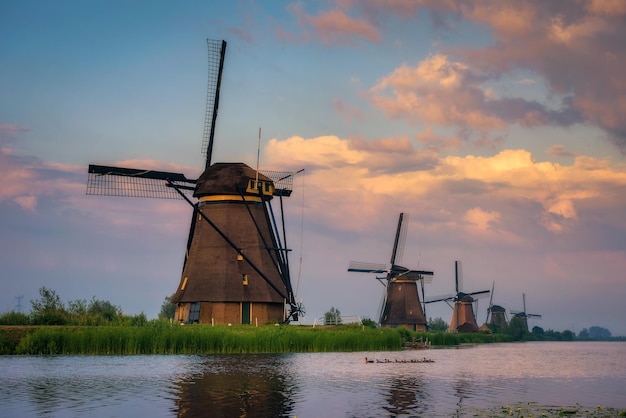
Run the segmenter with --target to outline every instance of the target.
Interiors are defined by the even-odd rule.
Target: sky
[[[142,312],[155,319],[166,296],[173,294],[179,282],[192,208],[183,201],[86,196],[87,164],[94,163],[181,172],[194,179],[203,168],[202,143],[207,82],[207,39],[225,39],[227,47],[212,161],[245,163],[255,167],[261,128],[259,165],[263,170],[303,171],[294,178],[294,192],[285,202],[292,283],[307,312],[302,322],[312,324],[333,306],[345,316],[377,319],[384,288],[373,275],[346,271],[350,260],[389,263],[399,213],[409,214],[402,265],[434,271],[433,282],[425,285],[426,299],[454,293],[454,260],[462,261],[463,292],[493,289],[492,301],[510,310],[523,310],[522,295],[526,294],[526,312],[543,315],[528,324],[558,331],[602,326],[616,335],[626,335],[626,130],[626,1],[616,0],[497,1],[442,0],[214,1],[0,1],[0,312],[28,308],[42,286],[52,289],[64,300],[107,300],[133,315]],[[452,309],[444,303],[427,304],[426,316],[451,321]],[[486,318],[489,298],[477,301],[477,319],[480,325]]]

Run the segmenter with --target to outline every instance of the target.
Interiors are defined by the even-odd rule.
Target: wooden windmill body
[[[424,303],[432,303],[444,301],[449,304],[453,301],[453,312],[448,331],[452,332],[471,333],[479,331],[473,307],[476,298],[486,296],[490,291],[486,290],[468,293],[462,292],[462,274],[460,261],[455,261],[455,294],[429,300]]]
[[[211,163],[212,151],[226,41],[209,41],[209,82],[203,147],[206,157],[204,171],[197,180],[187,179],[184,174],[96,165],[89,165],[88,194],[118,196],[177,198],[186,200],[193,208],[193,212],[182,273],[178,287],[171,300],[176,304],[175,319],[182,323],[219,323],[240,324],[278,322],[297,320],[303,309],[295,300],[290,280],[284,226],[282,198],[291,194],[292,173],[260,172],[243,163]],[[281,241],[271,202],[276,195],[280,200],[280,206],[283,236]],[[195,203],[187,196],[192,192]]]
[[[404,241],[406,237],[406,230],[405,213],[400,213],[389,268],[384,264],[379,264],[363,262],[350,262],[348,272],[363,272],[381,274],[387,273],[385,277],[376,277],[385,287],[384,298],[379,317],[379,324],[384,327],[402,327],[417,331],[426,331],[428,326],[424,310],[419,298],[418,282],[420,282],[422,291],[422,300],[424,291],[424,281],[432,281],[433,271],[414,270],[395,264],[401,257]]]

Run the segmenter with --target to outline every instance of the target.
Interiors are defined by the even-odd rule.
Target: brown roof
[[[239,195],[238,187],[245,191],[249,180],[257,177],[257,171],[243,163],[215,163],[205,170],[197,181],[196,189],[194,193],[195,198],[208,195],[234,194]],[[271,179],[258,172],[258,180],[271,182]]]

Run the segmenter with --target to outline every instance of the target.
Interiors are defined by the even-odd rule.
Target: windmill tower
[[[472,304],[480,297],[483,297],[491,291],[485,290],[468,293],[463,292],[462,275],[462,267],[460,261],[455,261],[455,294],[433,299],[425,302],[430,303],[444,301],[450,305],[450,302],[454,302],[452,319],[448,328],[449,332],[461,332],[463,333],[478,332],[479,328],[477,324]]]
[[[487,317],[486,322],[500,330],[505,329],[508,323],[508,320],[506,316],[506,309],[499,305],[492,304],[495,286],[495,280],[492,285],[492,288],[490,296],[489,306],[487,310]]]
[[[379,322],[381,326],[394,328],[403,327],[417,331],[427,331],[427,322],[424,310],[420,302],[417,282],[421,282],[422,300],[424,293],[424,281],[432,281],[433,271],[412,270],[396,264],[402,257],[406,235],[405,213],[400,213],[390,261],[390,265],[350,261],[348,272],[363,272],[381,274],[386,273],[385,277],[376,277],[377,280],[385,286],[384,299],[380,313]]]
[[[541,319],[542,316],[539,314],[528,314],[526,311],[525,293],[523,293],[523,311],[511,311],[511,314],[515,317],[513,318],[518,318],[522,320],[525,328],[525,331],[528,332],[528,318],[534,318]]]
[[[226,46],[226,41],[207,40],[209,55],[209,70],[207,100],[202,148],[205,158],[204,170],[198,179],[189,179],[178,173],[95,165],[89,165],[87,194],[94,195],[184,199],[192,206],[193,210],[181,278],[172,300],[176,305],[175,320],[184,323],[229,323],[240,324],[278,322],[297,320],[303,309],[296,301],[291,284],[285,235],[282,198],[291,195],[293,173],[266,172],[260,173],[243,163],[211,163],[217,113]],[[274,197],[279,198],[282,228],[277,224],[271,202]]]

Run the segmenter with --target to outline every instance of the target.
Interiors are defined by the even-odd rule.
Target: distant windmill
[[[528,331],[528,318],[532,318],[541,319],[543,315],[537,314],[530,314],[526,312],[525,292],[524,294],[523,292],[523,311],[511,311],[511,313],[515,318],[519,318],[523,320],[523,323],[525,327],[526,331]]]
[[[209,70],[207,100],[202,148],[204,156],[203,172],[198,179],[190,179],[179,173],[96,165],[89,165],[87,194],[93,195],[183,199],[192,206],[193,210],[180,282],[171,300],[176,304],[175,320],[184,323],[237,323],[241,324],[296,321],[303,312],[302,304],[297,302],[290,279],[283,211],[283,198],[291,194],[293,173],[258,171],[241,162],[211,162],[226,45],[225,41],[207,40],[209,55]],[[274,197],[279,198],[282,229],[276,221],[271,203]],[[195,203],[189,198],[192,192]]]
[[[455,294],[441,297],[426,301],[425,303],[433,303],[443,301],[447,303],[454,302],[452,318],[448,330],[451,332],[461,332],[463,333],[478,332],[479,328],[477,324],[472,304],[477,299],[473,296],[485,297],[480,295],[485,295],[491,292],[486,290],[468,293],[462,291],[463,287],[462,280],[461,261],[455,261]]]
[[[364,262],[350,262],[348,272],[361,272],[381,274],[387,274],[383,277],[376,277],[385,287],[384,300],[380,311],[379,322],[382,327],[403,327],[418,331],[427,331],[427,322],[423,307],[420,302],[417,284],[420,280],[423,300],[424,290],[424,281],[432,282],[433,271],[413,270],[396,264],[402,257],[406,235],[407,215],[400,213],[390,261],[390,265]]]
[[[495,284],[495,280],[492,285],[492,288],[490,296],[489,306],[487,310],[487,317],[485,322],[495,326],[501,330],[505,328],[508,322],[506,315],[506,309],[499,305],[495,305],[492,303],[494,294]]]

